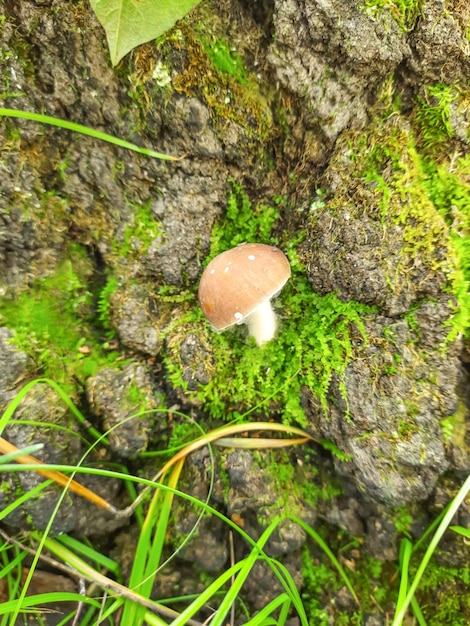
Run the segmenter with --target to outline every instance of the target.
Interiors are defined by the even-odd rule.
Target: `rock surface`
[[[142,146],[184,158],[173,162],[159,161],[66,130],[26,120],[0,118],[1,161],[0,166],[0,405],[4,407],[29,379],[50,374],[51,358],[63,374],[62,382],[93,428],[109,432],[109,448],[86,462],[128,461],[134,471],[154,475],[156,467],[138,455],[166,446],[167,436],[185,431],[184,411],[207,431],[231,419],[279,420],[285,404],[301,405],[302,424],[318,440],[327,439],[333,455],[314,444],[282,461],[290,472],[288,488],[266,454],[245,450],[217,453],[212,503],[257,539],[277,514],[294,512],[311,525],[323,520],[334,544],[341,550],[340,533],[351,533],[363,548],[349,551],[351,571],[364,553],[379,559],[395,560],[404,520],[397,521],[397,507],[405,508],[416,521],[404,531],[417,537],[452,498],[470,468],[468,320],[464,321],[468,274],[468,154],[469,11],[465,3],[427,0],[401,14],[397,5],[367,8],[353,0],[274,0],[270,2],[204,2],[162,40],[140,46],[112,69],[103,32],[86,2],[24,0],[0,5],[0,106],[77,122]],[[205,325],[196,302],[197,280],[216,244],[230,246],[229,230],[236,221],[236,236],[282,245],[288,251],[296,280],[278,306],[280,336],[304,315],[297,302],[307,293],[319,296],[310,309],[322,323],[322,303],[332,296],[362,312],[345,330],[341,314],[328,327],[331,336],[319,338],[321,358],[300,364],[296,376],[322,383],[293,385],[294,375],[286,375],[272,396],[249,407],[228,395],[222,385],[209,402],[204,393],[225,367],[227,388],[242,367],[247,388],[237,390],[250,401],[270,378],[281,356],[267,348],[262,359],[236,329],[222,341]],[[28,394],[1,435],[17,446],[44,443],[39,459],[56,463],[80,463],[88,445],[80,437],[88,435],[48,386],[40,382]],[[229,563],[227,530],[219,519],[204,518],[176,561],[165,566],[156,594],[202,592],[199,570],[214,574]],[[61,501],[51,532],[110,533],[124,523],[74,495]],[[306,533],[287,519],[267,544],[269,554],[283,561],[300,587]],[[45,528],[61,491],[49,486],[42,496],[9,513],[9,526]],[[188,459],[183,476],[188,492],[204,501],[209,492],[211,457],[205,450]],[[258,562],[246,595],[251,611],[259,610],[279,592],[278,581]],[[33,472],[7,474],[0,492],[0,510],[12,502],[16,493],[38,488],[43,479]],[[347,591],[325,589],[321,602],[330,622],[355,610]],[[198,513],[177,502],[178,522],[171,527],[172,547],[196,525]],[[118,482],[82,475],[90,487],[119,504],[122,492]],[[468,563],[468,548],[449,539],[440,558],[447,563]],[[40,322],[49,316],[61,323],[56,304],[69,305],[61,318],[71,342],[56,348],[59,334]],[[115,541],[126,573],[133,559],[122,546],[136,544],[134,527]],[[340,326],[342,367],[322,371]],[[166,408],[166,417],[126,420],[136,411]],[[53,282],[64,259],[72,265],[64,286]],[[26,297],[47,292],[41,316]],[[294,355],[300,341],[293,332],[286,353]],[[237,537],[236,557],[247,554],[247,545]],[[461,507],[458,524],[468,525],[468,507]],[[383,623],[375,613],[363,616],[366,624]],[[80,273],[77,248],[89,269]],[[207,25],[208,35],[202,38],[199,23]]]

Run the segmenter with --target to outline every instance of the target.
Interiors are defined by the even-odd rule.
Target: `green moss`
[[[288,510],[290,514],[302,516],[302,512],[295,512],[293,501],[298,500],[303,508],[306,504],[314,509],[318,507],[319,502],[327,501],[343,493],[342,488],[336,480],[329,472],[323,478],[316,466],[321,466],[316,450],[298,451],[301,456],[297,457],[297,463],[293,461],[290,453],[285,450],[273,450],[265,451],[261,457],[260,464],[264,475],[270,475],[276,487],[275,491],[279,496],[283,510]]]
[[[211,111],[214,125],[224,134],[227,120],[235,121],[243,131],[253,149],[253,141],[265,140],[273,130],[271,110],[265,98],[261,93],[256,75],[245,68],[242,58],[224,37],[217,15],[205,15],[202,21],[190,16],[179,23],[178,27],[166,34],[157,44],[157,51],[163,64],[172,68],[172,86],[175,91],[184,93],[190,97],[196,96],[203,100]],[[264,149],[264,145],[260,144],[260,149]]]
[[[402,536],[411,539],[410,529],[412,525],[413,521],[413,517],[410,513],[407,507],[401,506],[394,509],[391,515],[392,520],[398,533]]]
[[[297,240],[284,244],[268,233],[274,228],[277,215],[277,207],[252,206],[243,192],[235,186],[225,219],[214,228],[209,259],[225,249],[242,241],[259,240],[280,244],[290,258],[292,277],[273,304],[279,315],[279,331],[277,337],[264,346],[258,347],[252,338],[247,338],[245,326],[237,326],[221,334],[211,331],[198,308],[179,330],[181,337],[191,332],[202,333],[203,342],[212,346],[213,354],[208,367],[211,374],[210,382],[189,393],[202,403],[206,412],[212,417],[232,419],[242,412],[253,411],[266,419],[275,410],[285,422],[306,425],[306,419],[301,400],[303,387],[308,387],[326,410],[329,384],[333,375],[341,376],[352,353],[352,336],[365,336],[362,318],[371,309],[354,302],[342,302],[333,294],[319,296],[312,291],[296,250]],[[167,354],[165,359],[171,381],[176,386],[189,390],[182,376],[183,368],[178,349]],[[172,343],[177,348],[181,341],[176,337]]]
[[[78,246],[72,245],[67,256],[53,273],[47,277],[36,281],[29,290],[18,293],[14,298],[8,301],[4,299],[0,304],[0,322],[16,331],[14,343],[32,357],[34,373],[40,373],[54,380],[68,392],[73,393],[76,381],[82,381],[95,372],[99,366],[113,362],[116,355],[112,353],[104,353],[96,340],[92,324],[93,310],[93,298],[89,286],[92,277],[93,267],[84,250]]]
[[[115,334],[115,330],[112,325],[111,312],[111,297],[118,287],[118,281],[115,276],[111,275],[106,280],[104,287],[100,290],[97,302],[97,312],[99,321],[106,333],[107,338],[110,339],[114,338]]]
[[[402,31],[408,31],[413,28],[421,12],[425,0],[395,0],[393,3],[388,0],[365,0],[363,4],[364,10],[370,15],[377,17],[382,11],[389,11],[393,18],[398,24]]]
[[[146,253],[149,246],[159,237],[163,237],[164,231],[162,224],[153,216],[151,208],[151,198],[147,202],[140,206],[136,207],[131,224],[127,225],[122,236],[118,239],[113,239],[111,245],[113,254],[120,258],[124,258],[128,259],[134,256],[139,257]]]
[[[135,382],[133,382],[127,387],[126,393],[125,400],[132,405],[142,405],[142,408],[145,409],[147,404],[147,397],[144,391],[139,388]]]
[[[469,333],[470,315],[469,286],[470,282],[470,242],[469,238],[470,212],[470,161],[469,157],[451,158],[448,142],[452,140],[448,109],[453,97],[448,89],[439,87],[434,93],[440,94],[440,100],[425,103],[423,99],[417,99],[417,110],[412,128],[402,117],[396,102],[389,102],[381,113],[374,116],[376,121],[361,135],[354,135],[349,145],[355,165],[353,177],[363,187],[366,182],[366,210],[370,211],[374,204],[370,199],[372,194],[378,210],[378,216],[392,237],[391,224],[400,227],[401,260],[393,269],[394,274],[389,276],[390,290],[403,288],[415,263],[426,268],[430,277],[434,274],[455,305],[455,312],[449,323],[448,343],[462,333]],[[344,206],[344,197],[333,198],[330,210]],[[350,180],[350,187],[356,188],[357,182]],[[357,205],[351,210],[362,211],[362,207]],[[389,270],[385,259],[384,269]]]
[[[328,614],[333,616],[335,626],[343,626],[362,625],[367,614],[375,614],[379,611],[393,615],[398,591],[397,563],[381,562],[365,555],[359,540],[351,539],[339,532],[339,541],[330,541],[330,547],[339,555],[346,567],[346,572],[360,600],[360,607],[355,611],[348,610],[342,611],[335,606],[333,594],[340,588],[341,584],[336,573],[322,554],[305,546],[302,553],[302,571],[304,579],[302,598],[308,615],[313,617],[308,622],[313,625],[332,623],[325,620],[326,611],[322,607],[329,606]],[[416,593],[416,599],[428,626],[440,626],[444,624],[462,626],[469,623],[470,607],[470,598],[468,592],[468,585],[470,581],[470,568],[444,567],[433,559],[429,563]],[[411,566],[410,577],[416,572]]]
[[[309,624],[312,626],[327,626],[330,624],[329,613],[323,607],[325,606],[324,597],[326,589],[332,590],[339,588],[337,577],[330,567],[313,557],[310,549],[304,547],[302,551],[302,565],[303,583],[301,595],[304,607],[309,618]]]
[[[232,189],[228,199],[226,212],[224,218],[214,225],[211,237],[211,246],[208,261],[221,252],[244,242],[255,241],[271,243],[276,243],[276,239],[272,233],[280,215],[278,208],[269,204],[263,203],[254,206],[247,195],[238,183],[231,181]]]
[[[449,226],[452,247],[457,259],[456,269],[453,275],[453,291],[457,299],[459,306],[452,321],[452,337],[456,336],[462,332],[465,336],[470,337],[470,192],[470,157],[457,158],[453,163],[445,163],[437,164],[433,161],[427,160],[425,165],[426,177],[423,185],[428,195]]]
[[[242,59],[235,49],[222,39],[218,39],[214,42],[203,39],[204,48],[214,67],[224,73],[229,75],[242,85],[245,85],[247,81],[247,73],[243,63]]]
[[[364,154],[363,165],[363,174],[367,182],[373,184],[378,197],[382,220],[386,222],[393,222],[404,227],[403,236],[403,253],[409,257],[419,257],[434,270],[447,270],[449,266],[447,259],[440,262],[436,261],[434,252],[438,247],[448,244],[448,229],[442,217],[426,193],[425,181],[426,175],[421,158],[416,148],[414,136],[403,126],[392,127],[377,127],[378,135],[373,138],[374,146]]]
[[[457,111],[467,111],[470,94],[470,90],[456,90],[440,84],[428,87],[426,99],[418,98],[416,102],[415,121],[418,148],[420,151],[423,174],[421,184],[426,194],[446,223],[450,233],[451,246],[456,258],[456,266],[453,275],[453,292],[459,305],[452,322],[452,338],[461,333],[468,337],[470,333],[470,161],[469,155],[459,156],[459,148],[457,144],[453,145],[455,133],[451,124],[450,105]]]
[[[454,89],[446,85],[440,84],[435,85],[427,87],[425,96],[417,99],[418,108],[417,106],[416,118],[420,128],[421,141],[425,149],[429,151],[436,149],[454,135],[450,120],[450,105],[457,99],[457,94]]]
[[[305,413],[301,403],[302,386],[307,386],[326,410],[328,386],[334,373],[340,375],[352,353],[351,346],[351,332],[353,327],[359,332],[363,331],[361,316],[367,309],[358,305],[341,303],[333,294],[323,297],[313,294],[302,270],[297,268],[279,300],[283,301],[283,306],[277,308],[282,319],[278,337],[261,348],[245,337],[239,327],[220,335],[215,334],[211,339],[215,349],[216,373],[212,380],[197,392],[197,397],[213,417],[230,417],[231,408],[237,407],[239,411],[255,410],[266,418],[276,408],[286,422],[306,425]]]
[[[452,624],[452,626],[466,626],[470,621],[470,596],[468,592],[470,581],[470,568],[446,567],[440,566],[433,560],[428,565],[423,575],[417,595],[418,601],[423,611],[428,626],[440,626],[444,624]]]

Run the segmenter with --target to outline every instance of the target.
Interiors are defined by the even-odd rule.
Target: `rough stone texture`
[[[26,354],[15,347],[12,343],[14,339],[15,335],[14,331],[4,327],[0,327],[0,408],[4,408],[7,403],[17,394],[16,385],[21,382],[22,377],[25,375],[28,362],[28,358]]]
[[[304,519],[309,523],[313,523],[315,518],[315,512],[294,493],[290,494],[286,502],[282,502],[274,476],[271,472],[261,469],[260,465],[253,457],[253,453],[247,450],[236,450],[226,456],[226,470],[228,474],[229,488],[226,500],[227,511],[228,515],[242,520],[244,530],[253,537],[259,537],[264,528],[274,517],[284,511],[288,511]],[[300,548],[305,541],[305,534],[303,530],[290,520],[286,520],[273,534],[267,544],[266,549],[269,554],[275,557],[294,552]]]
[[[156,306],[150,286],[142,283],[132,283],[115,290],[110,299],[112,324],[116,329],[123,344],[133,350],[154,356],[160,353],[162,345],[161,334],[165,324],[156,313]]]
[[[332,141],[346,128],[359,128],[364,125],[377,86],[396,71],[404,82],[414,90],[422,84],[444,83],[449,84],[467,80],[470,58],[467,33],[470,16],[465,3],[454,3],[455,14],[448,10],[448,5],[442,0],[426,0],[409,34],[402,32],[390,11],[376,11],[375,15],[369,14],[354,0],[277,0],[274,4],[273,24],[274,36],[267,58],[278,80],[292,92],[305,99],[326,138]]]
[[[350,146],[339,141],[323,179],[334,206],[313,212],[308,222],[308,237],[302,245],[309,279],[315,291],[323,294],[334,292],[343,301],[354,300],[378,308],[364,320],[366,344],[356,330],[351,330],[355,340],[354,355],[341,378],[333,376],[330,387],[331,401],[326,417],[313,408],[312,423],[320,436],[332,439],[351,459],[350,463],[337,462],[338,471],[345,477],[353,475],[360,489],[373,499],[395,505],[428,499],[440,476],[449,468],[451,459],[447,453],[441,421],[453,415],[458,408],[457,387],[461,374],[459,358],[460,341],[445,345],[455,304],[449,296],[455,264],[451,250],[448,227],[440,214],[432,206],[429,214],[408,214],[408,207],[419,201],[411,190],[417,178],[411,167],[407,185],[401,190],[394,187],[394,160],[385,161],[380,172],[384,184],[389,184],[389,200],[385,210],[380,205],[382,197],[374,185],[363,182]],[[407,123],[398,116],[376,130],[379,142],[393,132],[402,142],[405,153],[409,131]],[[400,164],[407,163],[409,157],[402,154]],[[421,251],[410,250],[409,240]]]
[[[309,278],[313,288],[316,292],[325,294],[334,291],[343,300],[351,299],[371,305],[379,304],[391,308],[394,314],[407,311],[411,303],[410,292],[402,293],[399,301],[390,294],[389,275],[393,275],[392,269],[396,266],[402,250],[399,227],[390,226],[387,238],[383,238],[383,227],[380,222],[363,214],[352,216],[346,206],[341,215],[336,216],[325,213],[318,218],[312,227],[309,248],[313,253],[309,266]],[[386,303],[388,296],[394,303]]]
[[[175,174],[160,191],[161,195],[152,202],[152,211],[163,222],[164,234],[161,239],[155,241],[149,250],[149,267],[157,274],[161,274],[165,283],[172,285],[194,284],[200,272],[200,255],[208,250],[211,229],[215,219],[220,214],[223,195],[219,179],[209,172],[214,169],[210,165],[200,176],[194,172],[182,171]]]
[[[162,421],[162,416],[157,413],[148,413],[157,410],[159,406],[148,371],[141,365],[137,363],[131,363],[119,371],[111,369],[104,369],[87,380],[87,395],[92,411],[97,415],[103,418],[103,428],[107,433],[110,444],[110,448],[113,453],[124,458],[134,458],[141,452],[146,450],[148,445],[153,423]]]
[[[270,602],[280,595],[284,589],[278,578],[270,566],[265,562],[257,560],[250,572],[246,584],[243,589],[243,595],[245,600],[257,610],[260,610]],[[293,553],[283,560],[283,563],[291,575],[297,588],[301,588],[302,582],[302,575],[299,567],[300,557],[299,553]]]
[[[406,70],[403,74],[404,79],[417,84],[428,84],[439,83],[450,84],[459,82],[467,77],[470,60],[470,51],[468,43],[468,25],[470,18],[468,3],[456,1],[449,3],[454,7],[454,12],[449,11],[449,4],[443,0],[427,0],[423,5],[415,27],[408,38],[411,54],[407,59],[405,64]]]
[[[264,464],[255,461],[253,453],[247,450],[236,450],[221,458],[218,454],[214,455],[214,467],[207,447],[193,454],[187,459],[183,476],[183,490],[202,501],[206,500],[208,492],[207,475],[213,476],[211,501],[223,506],[224,513],[254,539],[258,539],[269,523],[284,511],[297,515],[309,523],[314,523],[315,511],[294,494],[290,495],[283,501],[272,472],[262,469]],[[175,503],[175,531],[183,544],[178,550],[178,558],[196,563],[199,568],[211,572],[219,570],[228,559],[228,528],[218,520],[198,519],[200,511],[190,504],[178,499]],[[299,551],[306,538],[304,531],[294,522],[286,519],[274,532],[265,546],[266,553],[275,558],[281,558],[288,555],[290,566],[299,577],[301,568]],[[234,532],[234,546],[237,556],[245,556],[249,545]],[[222,481],[219,468],[220,462],[228,476]],[[270,595],[271,581],[263,593]],[[224,484],[228,479],[228,493]]]
[[[367,120],[367,109],[375,87],[396,68],[408,52],[406,40],[389,13],[383,12],[376,20],[367,14],[355,0],[276,0],[273,20],[275,33],[268,57],[269,63],[274,67],[277,79],[291,91],[305,99],[314,117],[318,118],[322,131],[330,141],[334,141],[340,132],[348,127],[360,128]]]
[[[351,455],[351,462],[337,462],[338,472],[348,478],[354,477],[358,485],[371,498],[394,506],[426,499],[432,492],[440,475],[450,466],[445,451],[444,436],[440,422],[454,413],[457,408],[455,390],[460,376],[456,348],[445,356],[438,349],[421,348],[418,337],[412,335],[405,321],[391,318],[378,317],[365,322],[368,344],[359,349],[355,357],[347,367],[341,381],[334,377],[331,388],[333,398],[327,418],[313,411],[313,424],[322,436],[335,441],[344,452]],[[439,305],[425,304],[428,316],[430,307],[434,307],[433,324],[441,329],[449,312],[439,317]]]
[[[26,286],[31,279],[45,275],[55,266],[65,249],[71,223],[78,221],[76,211],[88,211],[88,229],[93,230],[95,217],[92,210],[105,192],[110,194],[110,201],[116,200],[116,189],[107,184],[112,168],[106,166],[103,157],[97,158],[95,141],[79,138],[77,150],[73,146],[76,138],[68,132],[41,126],[33,122],[11,120],[0,124],[1,140],[9,159],[3,162],[0,226],[2,289]],[[7,70],[0,75],[0,92],[10,95],[3,105],[15,109],[37,111],[103,129],[110,124],[120,124],[119,85],[112,79],[113,73],[102,54],[102,35],[87,13],[60,11],[60,17],[49,7],[25,2],[9,4],[10,17],[1,29],[1,49],[20,49],[21,59],[16,53],[8,57]],[[71,182],[65,185],[60,170],[65,168],[71,163]],[[72,198],[67,198],[67,192],[73,188]],[[86,201],[87,207],[80,206],[79,201]],[[19,137],[13,130],[21,127]],[[58,28],[56,20],[60,20],[62,28]],[[70,65],[71,54],[76,63]],[[52,192],[47,200],[43,194]],[[92,184],[86,190],[86,184],[92,180]],[[103,155],[112,150],[104,148]],[[79,16],[80,26],[75,20]]]
[[[309,280],[317,293],[325,294],[333,291],[343,300],[353,300],[370,305],[377,305],[386,316],[395,316],[406,313],[412,305],[425,299],[439,299],[448,288],[455,263],[450,254],[449,230],[442,216],[434,208],[428,217],[432,224],[428,223],[424,215],[418,218],[408,213],[406,208],[417,201],[412,192],[400,198],[400,191],[390,188],[391,199],[385,211],[380,205],[382,198],[374,183],[362,183],[356,174],[357,166],[353,153],[346,142],[339,141],[322,180],[336,206],[312,214],[307,227],[308,237],[303,246]],[[388,121],[378,133],[377,141],[384,141],[396,131],[404,142],[403,151],[410,132],[407,121],[398,117]],[[409,239],[417,245],[429,234],[433,251],[427,253],[423,250],[410,252]],[[381,173],[385,182],[393,178],[393,165],[385,164]],[[409,163],[412,170],[411,159],[403,155],[403,163]],[[411,231],[417,224],[422,232]]]
[[[190,563],[194,563],[196,567],[206,572],[220,572],[227,563],[228,554],[226,530],[222,522],[209,519],[203,519],[197,524],[197,515],[190,515],[186,517],[184,516],[176,523],[176,531],[183,536],[191,537],[188,543],[182,546],[178,553],[179,558]],[[196,532],[190,536],[194,528]]]
[[[3,184],[0,199],[0,266],[5,283],[1,288],[25,286],[25,280],[45,275],[56,265],[65,249],[69,233],[81,243],[95,247],[116,273],[127,278],[138,272],[157,274],[170,284],[194,283],[200,270],[200,260],[208,250],[210,230],[226,196],[227,168],[221,164],[221,141],[212,129],[208,108],[196,98],[183,98],[175,94],[169,101],[159,103],[149,116],[145,135],[134,135],[140,110],[130,100],[136,95],[138,77],[132,76],[130,90],[125,81],[116,80],[115,72],[109,65],[102,32],[88,7],[78,7],[76,12],[60,11],[60,17],[52,10],[31,1],[10,7],[25,48],[23,52],[37,70],[33,77],[25,72],[25,64],[14,57],[8,63],[8,74],[0,77],[2,93],[25,93],[21,97],[9,96],[6,107],[36,111],[71,120],[160,151],[188,157],[177,164],[146,159],[96,140],[26,121],[10,120],[7,126],[20,128],[20,138],[9,139],[6,124],[0,125],[2,142],[9,152],[9,160],[1,163]],[[156,224],[164,224],[165,233],[137,260],[119,258],[115,250],[140,205],[152,201]],[[14,44],[14,26],[8,22],[2,30],[2,46]],[[52,191],[51,207],[43,206],[42,193]],[[32,210],[26,216],[23,208],[26,200]],[[54,228],[46,227],[53,218]]]
[[[186,333],[182,336],[178,333],[176,336],[170,332],[166,339],[165,345],[169,354],[174,355],[173,358],[181,363],[182,375],[183,380],[187,385],[188,391],[193,391],[197,389],[199,385],[203,385],[208,383],[215,368],[214,357],[210,347],[205,340],[196,333],[196,329],[188,328]]]
[[[47,206],[41,198],[41,190],[37,188],[36,173],[30,163],[25,164],[18,154],[11,154],[21,150],[19,143],[10,149],[10,158],[0,164],[0,175],[2,182],[0,193],[0,296],[10,295],[13,289],[27,287],[32,276],[45,275],[58,263],[61,254],[65,248],[65,228],[58,223],[51,229],[43,216],[50,218],[54,210],[52,203]],[[4,127],[0,126],[0,143],[5,146],[11,145],[5,136]],[[27,212],[20,207],[28,206]]]

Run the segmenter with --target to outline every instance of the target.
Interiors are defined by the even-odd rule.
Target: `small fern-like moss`
[[[332,293],[323,297],[313,292],[295,248],[301,238],[283,245],[272,235],[278,216],[278,208],[263,204],[254,207],[239,185],[234,184],[225,217],[213,230],[211,250],[208,259],[228,248],[244,241],[257,241],[281,245],[291,262],[292,276],[274,304],[279,320],[278,334],[275,339],[260,347],[248,336],[245,326],[236,326],[219,335],[210,329],[199,311],[184,320],[186,325],[180,336],[191,332],[204,333],[204,343],[212,346],[209,381],[190,393],[202,404],[209,415],[216,418],[232,419],[241,413],[255,411],[258,416],[269,417],[273,411],[286,422],[307,425],[301,399],[303,387],[308,387],[326,410],[329,384],[334,373],[341,375],[352,353],[352,337],[358,335],[365,340],[365,332],[362,317],[372,309],[354,302],[342,302]],[[182,374],[182,366],[176,351],[166,356],[167,366],[172,383],[187,390]]]

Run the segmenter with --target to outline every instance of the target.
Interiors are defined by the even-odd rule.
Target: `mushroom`
[[[289,278],[291,273],[289,262],[284,253],[276,247],[270,245],[255,243],[245,243],[224,252],[213,259],[205,269],[200,280],[198,296],[203,313],[217,331],[222,331],[236,324],[246,323],[250,334],[255,338],[257,345],[262,345],[273,338],[276,330],[276,317],[271,305],[271,300],[283,287]]]

